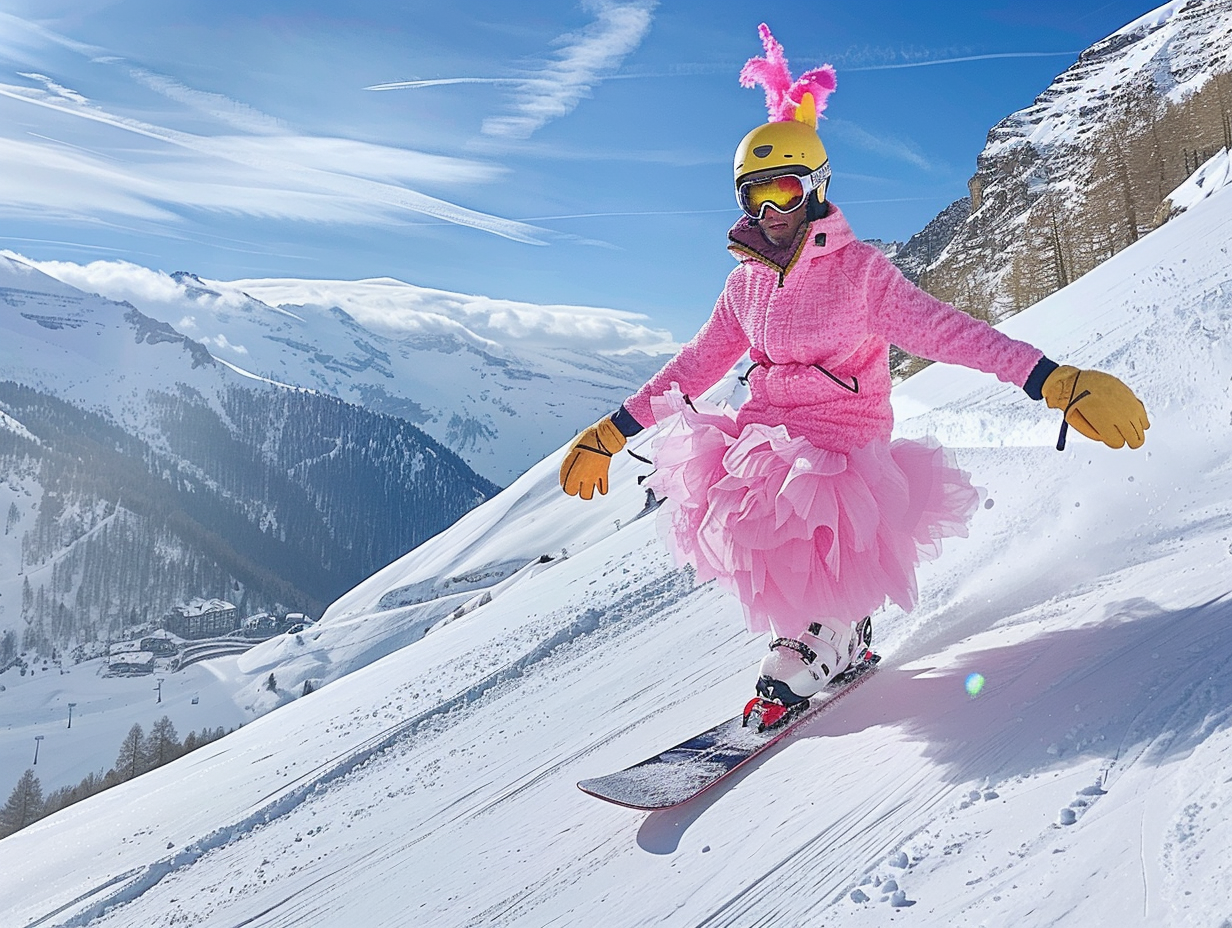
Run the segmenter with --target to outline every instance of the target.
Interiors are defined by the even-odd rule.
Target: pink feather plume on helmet
[[[804,94],[812,93],[819,117],[825,108],[828,96],[836,89],[837,83],[835,69],[829,64],[807,71],[793,82],[782,45],[773,36],[768,26],[763,22],[758,29],[765,53],[765,58],[756,57],[749,59],[741,70],[739,78],[742,87],[762,86],[765,91],[767,108],[771,122],[791,121]]]

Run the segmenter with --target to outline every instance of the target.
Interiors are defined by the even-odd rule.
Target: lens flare
[[[984,687],[985,683],[985,678],[980,673],[972,673],[965,678],[965,689],[969,696],[974,697],[978,696]]]

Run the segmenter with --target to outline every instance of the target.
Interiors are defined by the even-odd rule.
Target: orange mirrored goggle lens
[[[748,182],[740,186],[740,204],[749,217],[762,218],[765,208],[772,206],[780,212],[791,212],[803,203],[806,195],[804,184],[801,177],[794,175],[781,175],[760,181]]]

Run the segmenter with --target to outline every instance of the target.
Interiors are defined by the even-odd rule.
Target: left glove
[[[1092,440],[1100,441],[1112,448],[1120,448],[1127,444],[1135,449],[1143,445],[1149,423],[1144,406],[1132,390],[1116,377],[1100,371],[1085,370],[1063,365],[1055,369],[1046,379],[1041,390],[1044,399],[1049,407],[1063,411],[1065,422]],[[1063,425],[1057,448],[1064,448],[1065,425]]]
[[[568,495],[579,496],[586,501],[592,499],[596,488],[601,495],[606,495],[608,488],[608,473],[611,456],[624,448],[627,439],[609,417],[605,417],[582,432],[572,443],[565,456],[560,469],[560,485]]]

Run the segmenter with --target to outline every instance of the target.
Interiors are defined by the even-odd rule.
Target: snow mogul
[[[735,194],[743,215],[729,231],[727,247],[737,261],[705,326],[616,412],[585,430],[571,445],[559,471],[563,491],[587,499],[607,491],[610,457],[646,426],[659,426],[652,447],[656,470],[645,482],[664,502],[660,523],[677,563],[693,565],[699,582],[714,579],[740,599],[749,631],[772,635],[745,718],[755,710],[764,726],[777,723],[840,675],[874,659],[870,615],[888,599],[908,611],[916,604],[918,561],[938,555],[941,538],[964,535],[980,496],[951,454],[934,441],[892,440],[890,343],[918,356],[984,370],[1063,413],[1059,449],[1068,426],[1113,448],[1140,448],[1149,424],[1144,406],[1127,386],[1111,374],[1059,365],[1028,343],[1014,339],[913,286],[877,248],[856,239],[840,209],[827,198],[832,168],[817,132],[817,118],[837,84],[830,64],[792,80],[782,48],[764,23],[759,30],[766,57],[750,59],[739,74],[742,86],[763,86],[770,118],[740,141],[734,157]],[[697,399],[748,352],[748,400],[734,413]]]

